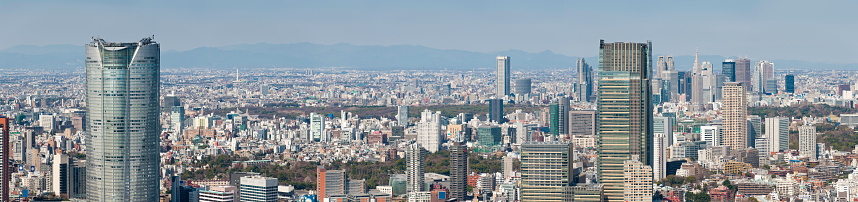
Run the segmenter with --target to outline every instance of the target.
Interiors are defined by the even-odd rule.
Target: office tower
[[[52,115],[40,115],[39,118],[39,124],[44,130],[48,132],[55,131],[56,120],[54,116]]]
[[[260,176],[246,176],[240,178],[240,201],[245,202],[277,202],[277,191],[278,183],[277,178],[264,177]]]
[[[662,78],[662,76],[663,72],[667,70],[666,67],[666,65],[665,56],[658,56],[657,58],[656,67],[656,71],[654,72],[655,78]]]
[[[768,95],[777,94],[778,94],[778,87],[777,80],[775,79],[769,79],[765,81],[765,87],[763,90],[764,93]]]
[[[726,82],[723,91],[723,104],[722,115],[724,118],[724,145],[728,147],[732,150],[741,150],[747,147],[746,131],[747,129],[747,100],[743,83],[739,82]]]
[[[415,143],[408,146],[406,150],[406,190],[408,193],[419,192],[423,191],[424,187],[425,151],[420,145],[419,143]]]
[[[398,105],[398,109],[396,117],[399,125],[402,126],[408,126],[409,122],[408,120],[409,118],[409,106],[400,105],[399,107]],[[464,120],[462,121],[466,121],[468,120]]]
[[[69,195],[69,175],[71,170],[69,164],[69,155],[59,153],[54,155],[52,164],[51,181],[51,189],[56,195],[64,194]]]
[[[707,145],[712,146],[722,146],[723,144],[722,140],[723,142],[721,127],[722,126],[702,126],[700,127],[701,139],[707,143]]]
[[[505,122],[504,117],[503,106],[504,102],[503,99],[491,98],[493,99],[489,99],[489,103],[490,107],[489,115],[490,121],[493,121],[499,124],[501,124]]]
[[[704,104],[703,85],[703,75],[702,77],[703,72],[702,67],[699,61],[698,53],[696,51],[695,56],[695,60],[692,73],[691,80],[692,84],[691,89],[692,89],[690,94],[691,96],[691,102],[694,104]]]
[[[806,126],[808,125],[799,127],[799,155],[805,157],[809,157],[810,161],[817,161],[817,149],[816,138],[817,140],[816,127],[814,126]]]
[[[673,132],[674,122],[675,118],[673,117],[667,116],[669,117],[662,116],[658,116],[660,117],[653,117],[653,132],[656,133],[660,133],[664,134],[666,139],[668,143],[666,147],[671,145],[673,141]]]
[[[183,107],[181,106],[173,106],[171,110],[171,126],[173,130],[175,133],[175,137],[177,137],[173,140],[180,140],[177,138],[182,137],[183,133],[183,124],[185,120],[185,111]]]
[[[736,63],[733,59],[728,59],[724,61],[726,62],[722,62],[722,74],[726,76],[726,82],[736,82],[735,78],[737,77],[735,75]]]
[[[502,99],[510,94],[510,56],[497,56],[497,69],[496,73],[497,79],[497,87],[496,96]]]
[[[744,83],[745,91],[749,90],[751,90],[747,88],[751,85],[751,65],[750,61],[746,58],[740,58],[735,61],[734,77],[734,81]]]
[[[532,80],[529,78],[521,78],[515,80],[515,86],[514,90],[515,90],[514,94],[518,97],[521,96],[525,96],[531,94]]]
[[[753,85],[752,86],[753,92],[757,92],[764,93],[766,89],[767,81],[774,78],[773,71],[773,63],[763,60],[764,61],[759,61],[755,63],[754,70],[752,73],[752,81]]]
[[[652,168],[653,170],[653,181],[659,181],[666,177],[666,164],[667,156],[666,152],[668,144],[668,140],[667,136],[663,133],[655,132],[654,135],[654,143],[653,147],[654,151],[653,164]]]
[[[669,100],[674,100],[672,97],[675,93],[676,95],[680,94],[679,87],[680,87],[679,76],[679,72],[678,72],[674,70],[668,70],[664,72],[662,77],[663,79],[667,84],[669,93],[668,93],[667,97],[671,97],[671,99]]]
[[[765,120],[766,135],[769,142],[769,151],[774,152],[783,151],[788,150],[789,140],[789,129],[790,117],[778,117],[768,118],[768,116]]]
[[[326,142],[330,141],[327,134],[325,127],[325,119],[323,115],[314,113],[310,113],[310,132],[312,140],[318,142]]]
[[[568,134],[569,101],[568,98],[562,97],[555,100],[554,103],[550,104],[550,129],[551,133],[555,138],[559,138],[561,134],[565,135]]]
[[[569,125],[568,125],[570,137],[575,136],[590,136],[595,137],[596,117],[596,111],[592,110],[577,110],[575,111],[569,111]]]
[[[482,126],[478,128],[478,132],[477,136],[479,145],[487,147],[492,147],[500,145],[500,143],[502,136],[502,132],[500,127],[492,125],[493,126]]]
[[[199,197],[199,202],[238,202],[237,191],[238,193],[237,187],[233,186],[212,186],[207,190],[200,190]]]
[[[106,42],[95,37],[92,42],[86,46],[86,97],[88,133],[86,133],[87,175],[87,199],[93,201],[157,201],[159,196],[158,178],[159,174],[159,141],[160,126],[158,118],[159,108],[160,73],[159,69],[160,51],[159,44],[147,38],[131,43],[122,43]]]
[[[576,92],[577,94],[576,101],[581,102],[592,102],[595,100],[595,96],[593,92],[593,69],[586,62],[583,58],[579,58],[577,62],[578,72],[578,79]]]
[[[191,186],[186,185],[186,181],[182,180],[180,176],[172,176],[170,177],[171,183],[171,201],[175,201],[179,202],[190,201],[190,193],[195,189]]]
[[[725,82],[729,82],[728,81],[726,76],[722,74],[719,74],[714,76],[714,80],[713,89],[714,87],[713,93],[715,94],[713,98],[714,102],[718,102],[722,101],[722,90]]]
[[[785,85],[785,92],[788,93],[795,93],[795,79],[794,75],[790,74],[784,77]]]
[[[847,84],[841,84],[837,85],[837,92],[836,92],[838,96],[843,96],[843,92],[845,91],[849,91],[851,90],[851,86]]]
[[[69,185],[67,185],[69,190],[69,198],[75,198],[82,199],[86,198],[86,160],[73,160],[71,165],[68,179]]]
[[[652,201],[653,197],[653,171],[651,167],[642,163],[642,162],[635,160],[626,160],[623,165],[624,169],[624,202],[635,202]]]
[[[571,143],[555,142],[529,142],[521,145],[521,188],[520,190],[522,202],[562,202],[569,198],[567,190],[571,188],[574,184],[573,161],[573,146]]]
[[[750,147],[757,148],[757,147],[754,140],[758,138],[762,138],[765,136],[762,132],[762,126],[763,120],[760,116],[756,115],[748,115],[747,122],[747,129],[746,131],[748,143],[747,147]]]
[[[175,95],[165,95],[161,104],[161,110],[165,112],[172,109],[175,106],[181,106],[181,101],[179,97]]]
[[[651,56],[646,43],[634,43],[626,42],[606,43],[602,40],[600,44],[598,104],[597,115],[597,164],[598,182],[605,184],[605,194],[608,201],[623,201],[623,165],[624,160],[637,160],[646,165],[651,165],[653,156],[652,143],[652,107],[648,66],[647,62]]]
[[[344,170],[328,170],[321,166],[317,167],[317,176],[318,180],[316,182],[317,186],[317,194],[320,199],[323,199],[330,196],[343,195],[347,193],[347,184],[348,178]]]
[[[440,111],[436,112],[433,112],[427,109],[425,109],[421,114],[421,119],[418,125],[418,133],[417,142],[427,150],[428,152],[433,153],[439,151],[444,138],[443,133],[441,129],[441,115]]]
[[[450,149],[450,198],[455,198],[461,201],[466,197],[467,193],[467,188],[468,160],[468,150],[467,145],[460,142],[454,142]]]

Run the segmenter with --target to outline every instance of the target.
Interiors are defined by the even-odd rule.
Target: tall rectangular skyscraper
[[[159,196],[159,141],[160,126],[158,118],[159,113],[160,65],[160,45],[151,38],[144,38],[138,42],[124,43],[109,42],[95,37],[92,42],[86,45],[86,98],[88,131],[86,135],[87,173],[87,199],[93,201],[157,201]]]
[[[400,126],[408,126],[409,110],[409,106],[401,105],[402,106],[398,106],[398,107],[397,116],[396,114],[397,121]],[[465,120],[463,121],[467,121],[469,120]]]
[[[490,107],[489,116],[490,121],[493,121],[499,124],[505,123],[504,119],[504,115],[503,108],[504,100],[499,98],[494,98],[489,100]],[[468,120],[462,120],[465,121],[470,121]]]
[[[568,201],[569,196],[568,191],[574,184],[573,179],[573,146],[571,143],[555,142],[528,142],[522,145],[521,152],[521,202],[559,202]]]
[[[425,158],[426,152],[423,148],[419,143],[415,143],[408,146],[406,152],[406,191],[410,194],[423,191],[424,187]]]
[[[577,97],[576,101],[581,102],[592,102],[596,99],[593,93],[593,72],[592,67],[589,66],[583,58],[579,58],[577,62],[578,72],[578,83],[576,93],[577,93]]]
[[[808,125],[799,127],[799,155],[804,157],[808,157],[812,161],[817,161],[817,145],[816,141],[817,137],[816,131],[816,127],[811,125],[807,126]]]
[[[608,201],[623,201],[623,163],[627,160],[637,160],[646,165],[651,165],[653,156],[652,109],[648,64],[651,56],[647,43],[637,43],[625,42],[605,43],[603,39],[600,43],[600,50],[597,104],[597,165],[598,181],[604,184],[604,191]]]
[[[788,150],[789,142],[789,129],[790,117],[771,117],[765,119],[765,131],[768,142],[769,152],[775,152],[784,151]]]
[[[791,74],[784,76],[785,90],[785,92],[788,93],[795,93],[795,76]]]
[[[450,153],[450,197],[462,200],[467,194],[467,185],[468,163],[468,149],[466,145],[460,142],[454,142],[453,145],[449,147]]]
[[[497,70],[496,74],[497,78],[497,90],[496,94],[499,98],[503,98],[510,94],[510,56],[497,56]]]
[[[726,82],[735,82],[735,71],[736,63],[733,59],[728,59],[724,61],[726,62],[722,62],[722,74],[726,76]]]
[[[746,98],[744,83],[736,82],[729,82],[725,84],[723,91],[723,105],[722,114],[724,118],[724,145],[728,147],[732,150],[743,150],[747,145],[747,138],[746,134],[747,130],[747,96]]]
[[[750,61],[746,58],[740,58],[735,61],[734,77],[733,81],[735,82],[739,82],[744,83],[744,89],[746,91],[751,89],[747,87],[751,86],[751,65]]]

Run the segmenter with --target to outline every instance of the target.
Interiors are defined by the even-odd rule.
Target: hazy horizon
[[[858,50],[850,48],[858,44],[850,34],[858,31],[851,21],[858,15],[850,11],[858,2],[845,1],[829,2],[782,1],[672,2],[640,2],[636,1],[588,2],[547,1],[538,3],[510,1],[426,2],[339,1],[313,2],[292,1],[280,2],[237,2],[225,1],[187,2],[158,1],[148,2],[120,2],[106,1],[82,2],[50,1],[46,2],[0,1],[0,18],[11,19],[0,23],[8,31],[0,33],[0,50],[20,45],[86,44],[93,35],[111,41],[134,41],[153,34],[165,51],[173,50],[182,51],[198,48],[260,43],[289,44],[306,42],[315,44],[394,45],[415,45],[444,50],[464,50],[478,52],[517,50],[536,53],[548,50],[561,55],[591,57],[597,54],[599,40],[644,42],[652,39],[654,55],[693,55],[696,47],[704,55],[743,56],[772,60],[795,60],[841,64],[858,63]]]

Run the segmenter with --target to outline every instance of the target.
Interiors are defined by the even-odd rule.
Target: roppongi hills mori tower
[[[159,45],[150,36],[137,42],[125,43],[106,42],[102,39],[94,38],[92,42],[86,45],[86,91],[87,122],[86,149],[87,159],[86,196],[89,201],[158,201],[159,193],[159,146],[158,142],[159,126],[158,122],[160,78],[159,68],[160,50]]]

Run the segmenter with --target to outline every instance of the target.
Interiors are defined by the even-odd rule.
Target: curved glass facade
[[[98,38],[86,46],[86,73],[87,135],[86,143],[87,165],[86,196],[89,201],[157,201],[159,192],[158,180],[159,176],[158,135],[160,131],[158,125],[160,77],[159,68],[160,51],[159,44],[147,38],[135,43],[110,43]]]

